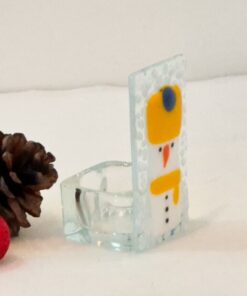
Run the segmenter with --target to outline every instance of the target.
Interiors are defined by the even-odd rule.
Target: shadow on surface
[[[212,212],[207,216],[203,218],[199,219],[190,220],[187,227],[186,231],[180,235],[166,243],[165,243],[158,249],[159,251],[161,247],[165,251],[205,251],[228,252],[247,251],[247,226],[246,221],[226,221],[217,221],[217,217],[220,212],[222,212],[223,207],[217,209]]]
[[[22,260],[18,257],[14,255],[10,254],[7,253],[5,257],[0,261],[0,271],[3,270],[5,271],[3,272],[15,270],[16,269],[22,265]]]

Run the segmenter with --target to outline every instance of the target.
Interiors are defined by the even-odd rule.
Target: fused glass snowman
[[[186,225],[187,217],[187,194],[185,156],[186,145],[185,141],[184,98],[184,56],[177,56],[153,65],[129,75],[130,122],[132,162],[112,161],[103,162],[93,167],[86,169],[62,182],[61,186],[64,224],[64,231],[67,238],[82,243],[90,243],[111,248],[115,250],[127,250],[142,251],[152,247],[172,237]]]
[[[181,129],[182,117],[182,104],[181,91],[178,85],[166,85],[152,95],[147,104],[146,118],[148,146],[148,157],[151,161],[149,168],[151,202],[153,217],[153,233],[158,236],[169,232],[173,233],[179,225],[181,221],[180,190],[181,174],[179,160],[179,137]]]

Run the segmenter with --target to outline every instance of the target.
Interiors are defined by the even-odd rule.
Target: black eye
[[[174,91],[171,87],[166,87],[163,91],[162,95],[163,103],[164,108],[169,112],[170,112],[174,109],[176,102],[176,95]]]
[[[163,151],[162,150],[162,147],[159,147],[159,152]]]
[[[171,143],[171,148],[175,147],[174,146],[174,142]]]

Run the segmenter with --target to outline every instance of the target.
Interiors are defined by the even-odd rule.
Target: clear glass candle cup
[[[69,178],[61,183],[64,227],[64,231],[67,238],[82,243],[91,243],[98,246],[102,246],[117,250],[124,250],[128,251],[132,249],[133,227],[133,198],[131,172],[131,164],[126,162],[116,161],[107,161],[99,164],[83,171]]]

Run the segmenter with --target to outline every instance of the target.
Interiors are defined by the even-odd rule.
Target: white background
[[[184,53],[188,61],[188,79],[195,79],[206,78],[222,75],[247,73],[247,0],[186,0],[82,0],[0,0],[0,91],[33,88],[69,88],[92,84],[127,84],[127,77],[130,72],[178,53]]]

